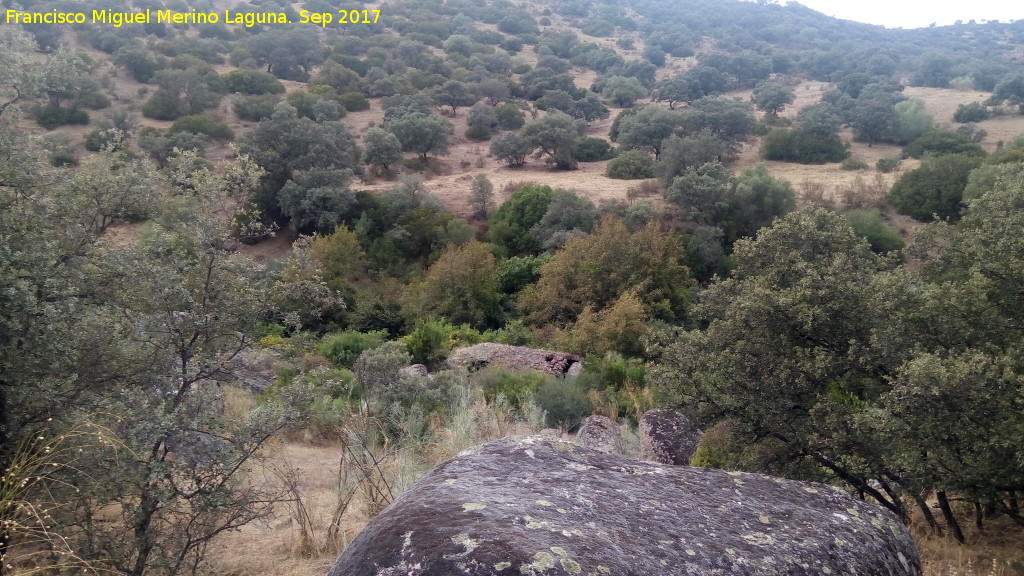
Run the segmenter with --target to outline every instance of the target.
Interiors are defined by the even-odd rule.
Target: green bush
[[[545,413],[546,425],[571,431],[575,430],[584,418],[591,414],[593,407],[585,391],[574,378],[548,377],[537,390],[534,399],[536,403]]]
[[[476,141],[486,141],[491,139],[492,135],[491,129],[487,125],[481,124],[471,124],[465,132],[466,137]]]
[[[502,394],[515,409],[521,407],[525,400],[533,397],[548,377],[540,373],[531,371],[512,371],[497,367],[487,367],[473,374],[472,379],[481,389],[486,399],[490,402],[494,402]]]
[[[88,113],[83,110],[75,108],[64,108],[59,106],[48,105],[33,109],[33,114],[37,123],[48,131],[64,125],[87,125],[90,121]]]
[[[339,102],[344,108],[347,111],[355,112],[368,110],[370,107],[370,102],[362,93],[356,92],[345,92],[339,96]]]
[[[898,170],[902,163],[900,156],[894,154],[890,154],[879,159],[876,163],[876,171],[883,173],[890,173]]]
[[[615,154],[608,141],[601,138],[587,137],[583,137],[578,143],[576,148],[573,153],[575,158],[582,162],[594,162],[606,160],[613,158]]]
[[[963,192],[967,185],[970,172],[982,163],[982,158],[972,154],[949,154],[940,156],[926,158],[918,168],[904,174],[893,186],[889,195],[889,200],[900,213],[908,215],[920,221],[930,221],[935,214],[940,218],[959,219],[963,204]]]
[[[237,69],[220,76],[222,81],[228,93],[239,93],[251,95],[274,94],[281,94],[285,92],[285,87],[275,76],[262,70],[248,69]]]
[[[157,90],[143,105],[141,111],[143,116],[157,120],[175,120],[184,115],[186,111],[185,105],[177,95],[163,90]]]
[[[233,139],[234,135],[231,129],[223,122],[214,119],[202,114],[182,116],[174,122],[168,132],[168,134],[172,134],[180,132],[187,132],[197,134],[203,134],[213,138],[228,140]]]
[[[238,117],[244,120],[255,121],[259,121],[272,115],[274,108],[280,99],[276,96],[270,94],[258,95],[247,95],[237,94],[232,99],[232,106],[234,111]]]
[[[913,158],[921,159],[927,152],[933,155],[954,154],[968,154],[978,156],[984,156],[985,152],[979,145],[971,141],[970,137],[952,132],[934,129],[926,132],[903,149],[904,153]]]
[[[960,104],[954,113],[954,121],[960,123],[966,123],[979,122],[988,119],[990,115],[988,108],[979,102],[975,101],[968,104]]]
[[[366,333],[353,330],[348,330],[340,332],[329,333],[323,336],[317,346],[317,352],[328,359],[336,366],[348,368],[353,367],[356,361],[364,351],[373,349],[382,345],[388,336],[386,331],[375,331]]]
[[[871,245],[872,250],[878,253],[882,253],[901,250],[905,244],[899,233],[887,225],[880,212],[876,209],[859,209],[847,211],[843,214],[853,229],[860,235],[866,238]]]
[[[655,162],[650,153],[640,150],[631,150],[621,154],[609,162],[606,169],[606,176],[615,179],[642,179],[653,178],[655,175]]]
[[[415,363],[423,364],[431,368],[436,368],[442,364],[452,349],[481,342],[483,336],[476,330],[466,325],[454,325],[438,320],[418,318],[415,323],[413,330],[408,334],[400,339],[406,346]]]
[[[75,102],[76,106],[91,110],[101,110],[111,106],[111,99],[98,89],[81,95]]]
[[[500,127],[505,130],[516,130],[522,127],[525,123],[525,116],[514,104],[505,102],[496,106],[494,110]]]
[[[868,169],[868,166],[866,162],[857,159],[851,158],[846,158],[841,162],[840,167],[843,170],[851,171]]]
[[[760,150],[760,154],[763,159],[804,164],[821,164],[842,161],[848,156],[848,152],[836,135],[825,136],[792,129],[777,129],[767,134],[763,140]]]

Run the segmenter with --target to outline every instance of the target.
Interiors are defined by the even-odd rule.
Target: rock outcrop
[[[606,416],[593,415],[584,419],[576,436],[576,442],[583,447],[610,454],[616,454],[621,433],[619,424]]]
[[[688,465],[697,448],[702,432],[694,426],[686,416],[676,411],[664,409],[654,409],[646,412],[640,417],[639,428],[641,459],[662,464]]]
[[[493,343],[482,343],[453,351],[449,356],[448,364],[453,367],[465,368],[471,372],[490,366],[495,366],[511,370],[532,370],[554,375],[577,375],[581,369],[580,356],[572,354]]]
[[[556,440],[532,437],[499,440],[462,454],[436,468],[367,525],[331,568],[329,576],[638,575],[819,576],[823,575],[916,576],[921,574],[917,552],[906,528],[885,509],[854,499],[840,490],[823,485],[784,480],[760,475],[630,461]]]

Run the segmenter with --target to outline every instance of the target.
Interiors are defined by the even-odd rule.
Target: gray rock
[[[686,416],[673,410],[656,409],[645,412],[641,417],[639,424],[639,430],[641,450],[641,459],[662,464],[688,465],[697,448],[702,432],[694,426]]]
[[[531,348],[493,343],[483,343],[455,350],[449,355],[448,364],[454,368],[464,368],[471,372],[490,366],[495,366],[511,370],[532,370],[554,375],[570,374],[574,376],[579,374],[581,358],[577,355]]]
[[[429,377],[430,375],[426,366],[422,364],[413,364],[399,369],[399,375],[412,376]]]
[[[245,388],[256,393],[262,393],[276,381],[276,367],[280,357],[280,353],[272,349],[264,349],[244,348],[225,365],[225,373]]]
[[[584,419],[576,436],[576,442],[581,446],[609,454],[618,453],[617,447],[621,432],[619,424],[606,416],[593,415]]]
[[[440,465],[371,521],[337,560],[328,576],[632,575],[818,576],[823,575],[920,576],[920,560],[907,529],[892,515],[880,507],[862,502],[833,487],[750,474],[636,462],[551,439],[531,437],[494,441]]]

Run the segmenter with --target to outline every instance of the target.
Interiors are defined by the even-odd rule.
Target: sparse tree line
[[[414,361],[438,368],[452,347],[484,341],[555,347],[587,356],[587,369],[577,382],[489,372],[474,377],[488,399],[523,406],[536,399],[555,425],[570,426],[599,406],[625,416],[652,390],[709,430],[695,462],[842,484],[905,517],[916,507],[932,526],[962,540],[963,511],[1024,523],[1020,510],[1020,286],[1021,142],[986,157],[977,130],[942,131],[892,76],[912,69],[911,84],[992,90],[992,99],[959,107],[956,122],[976,122],[1024,100],[1018,71],[958,29],[931,31],[950,52],[927,52],[910,36],[881,39],[883,48],[838,49],[833,39],[844,32],[802,7],[722,3],[738,18],[707,19],[705,2],[634,1],[631,7],[573,2],[536,14],[501,0],[492,2],[396,3],[386,24],[330,29],[320,36],[296,29],[146,26],[32,29],[35,39],[11,27],[0,33],[0,465],[0,553],[37,551],[31,538],[44,538],[43,560],[137,575],[200,571],[213,537],[265,515],[282,495],[244,482],[280,432],[336,419],[365,399],[396,440],[450,405],[458,377],[447,374],[436,381],[400,376],[398,369]],[[449,152],[452,115],[468,117],[467,138],[489,142],[492,156],[514,168],[533,156],[558,169],[609,159],[608,177],[656,180],[663,210],[635,189],[628,202],[595,204],[575,193],[523,181],[498,194],[483,174],[473,180],[469,223],[445,210],[422,179],[404,177],[380,195],[356,189],[368,166],[385,177]],[[732,175],[728,167],[751,134],[763,133],[763,158],[812,163],[842,161],[848,154],[837,133],[845,125],[859,141],[899,143],[923,164],[900,178],[888,199],[898,210],[930,223],[907,250],[876,212],[795,211],[795,191],[759,165]],[[277,382],[239,415],[224,410],[233,362],[264,345],[287,352]],[[101,51],[141,86],[142,116],[174,122],[168,130],[142,128],[125,108],[112,108],[96,64],[64,47],[62,33]],[[283,226],[303,234],[286,258],[262,268],[224,248],[265,238]],[[16,127],[22,109],[44,127],[93,122],[83,160],[60,134],[34,139]],[[795,100],[789,77],[834,81],[836,87],[790,121],[779,116]],[[385,119],[356,140],[338,120],[369,107],[379,98]],[[655,72],[671,58],[691,58],[702,37],[715,38],[724,48],[700,54],[694,67],[656,82]],[[629,50],[642,37],[645,49],[634,59],[550,24],[554,18]],[[239,138],[233,161],[212,167],[202,155],[208,142]],[[139,241],[118,246],[104,233],[113,223],[145,222]],[[584,136],[590,123],[610,117],[609,104],[621,108],[607,140]],[[217,110],[226,102],[252,128],[236,136]],[[865,43],[883,38],[878,30],[853,25],[844,33]],[[573,66],[598,72],[589,90],[574,85]],[[32,461],[53,463],[53,471],[25,475]],[[724,96],[739,88],[753,89],[752,103]],[[65,541],[51,540],[39,526],[55,525]],[[250,8],[292,11],[269,0]],[[221,74],[212,67],[227,61],[238,69]],[[104,121],[91,121],[87,111],[106,110]],[[307,84],[286,94],[282,80]],[[536,50],[534,67],[516,54]],[[334,10],[350,3],[310,1]]]

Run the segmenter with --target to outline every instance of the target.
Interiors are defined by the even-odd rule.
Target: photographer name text
[[[342,10],[335,12],[312,12],[305,10],[299,12],[295,21],[286,12],[234,12],[226,9],[222,14],[215,12],[201,12],[193,10],[186,12],[178,12],[170,10],[151,10],[122,12],[110,10],[93,10],[89,13],[83,12],[62,12],[55,9],[49,12],[30,12],[6,9],[6,24],[79,24],[90,23],[111,25],[116,28],[126,24],[146,24],[153,23],[180,24],[232,24],[250,27],[265,24],[288,24],[294,22],[302,24],[313,24],[325,27],[331,24],[376,24],[380,17],[380,10]]]

